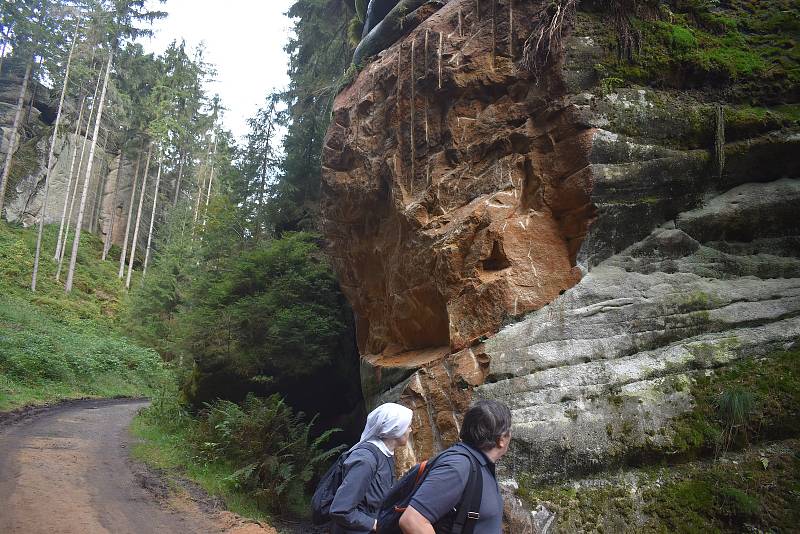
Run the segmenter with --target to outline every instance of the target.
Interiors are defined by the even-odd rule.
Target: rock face
[[[610,53],[604,41],[610,22],[597,14],[579,11],[554,59],[536,78],[518,63],[523,43],[547,12],[542,2],[479,2],[452,0],[367,65],[336,99],[323,154],[323,228],[340,282],[356,313],[363,389],[369,405],[396,399],[415,409],[413,446],[401,455],[400,465],[427,456],[458,438],[459,415],[474,396],[504,400],[514,411],[514,440],[504,473],[510,487],[555,483],[649,462],[676,461],[709,453],[709,442],[687,437],[686,423],[703,405],[699,385],[717,381],[755,360],[762,369],[785,363],[784,351],[800,348],[800,221],[795,213],[800,201],[800,127],[797,120],[768,114],[755,121],[743,120],[750,108],[718,102],[700,92],[632,87],[616,89],[601,82],[597,67]],[[533,498],[534,515],[518,511],[519,500],[508,501],[511,531],[547,531],[559,522]],[[783,439],[800,433],[786,418],[800,413],[796,397],[787,408],[764,415],[762,436]]]
[[[442,361],[443,356],[471,348],[506,322],[542,307],[581,279],[575,258],[595,210],[590,202],[589,150],[592,132],[579,124],[576,108],[546,98],[553,88],[535,85],[505,56],[491,54],[491,39],[474,37],[491,34],[493,25],[487,9],[478,17],[471,5],[451,1],[365,68],[337,100],[324,151],[324,228],[340,281],[357,315],[358,344],[365,362],[365,388],[370,394],[383,392],[426,363]],[[494,25],[496,33],[513,34],[514,48],[524,41],[522,24],[510,30],[507,15]],[[536,4],[522,4],[514,10],[519,21],[531,20]],[[465,358],[477,361],[474,349]]]
[[[81,182],[73,207],[72,220],[77,218],[88,156],[90,141],[85,142],[87,133],[84,129],[75,136],[74,123],[78,112],[68,103],[71,127],[62,122],[54,153],[54,165],[51,171],[48,205],[43,208],[45,171],[58,101],[51,98],[50,92],[45,86],[32,87],[26,99],[26,107],[31,100],[33,104],[24,110],[25,128],[29,135],[22,139],[18,139],[11,179],[7,189],[3,216],[10,222],[18,222],[26,226],[36,225],[43,216],[46,224],[60,223],[65,199],[71,204],[72,192],[67,191],[70,168],[77,172],[83,148],[85,153],[79,175]],[[112,140],[108,141],[101,137],[96,150],[84,217],[84,229],[103,234],[111,230],[111,214],[115,211],[112,243],[122,244],[133,177],[133,166],[130,161],[123,161],[123,170],[118,180],[120,155]],[[3,132],[3,141],[0,145],[0,158],[4,161],[10,144],[9,139],[22,73],[6,63],[0,82],[0,126]]]

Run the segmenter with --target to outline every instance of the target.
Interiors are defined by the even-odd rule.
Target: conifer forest
[[[476,399],[500,400],[512,410],[512,445],[496,467],[505,533],[800,532],[800,59],[800,4],[795,0],[297,0],[210,2],[178,0],[0,0],[0,533],[158,532],[323,533],[329,528],[311,524],[311,497],[324,472],[360,437],[368,412],[388,401],[413,410],[410,441],[393,452],[396,476],[458,441],[464,413]],[[248,102],[243,88],[261,95]]]

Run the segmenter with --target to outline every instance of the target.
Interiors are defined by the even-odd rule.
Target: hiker
[[[374,531],[377,526],[377,515],[384,496],[393,485],[395,478],[394,452],[396,448],[406,446],[411,429],[412,411],[406,407],[393,403],[385,403],[374,410],[368,415],[366,425],[358,443],[350,449],[344,463],[344,472],[341,484],[337,490],[330,507],[331,534],[354,534]]]
[[[471,455],[480,467],[482,486],[480,496],[479,515],[470,514],[462,532],[471,532],[475,534],[501,534],[502,528],[503,502],[495,476],[495,463],[507,452],[511,437],[511,412],[505,404],[491,400],[479,400],[466,412],[460,434],[461,441],[443,453],[440,459],[433,463],[428,474],[414,493],[399,521],[400,528],[404,534],[450,534],[455,528],[451,527],[468,484],[473,462],[464,453]]]

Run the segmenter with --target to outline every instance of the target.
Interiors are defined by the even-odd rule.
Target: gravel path
[[[26,534],[84,534],[107,533],[120,534],[225,532],[243,534],[275,532],[256,524],[244,522],[230,513],[204,510],[187,494],[176,495],[171,492],[159,499],[145,488],[153,485],[153,473],[129,459],[130,437],[127,428],[133,416],[146,402],[139,400],[115,400],[111,401],[85,401],[51,408],[32,417],[0,428],[0,532]]]

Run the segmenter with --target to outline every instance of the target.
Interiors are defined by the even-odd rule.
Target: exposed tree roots
[[[542,10],[529,37],[525,41],[522,54],[521,65],[533,74],[538,84],[542,72],[548,65],[553,57],[557,55],[562,49],[565,26],[573,22],[577,4],[577,0],[558,0],[549,5],[546,9]]]

